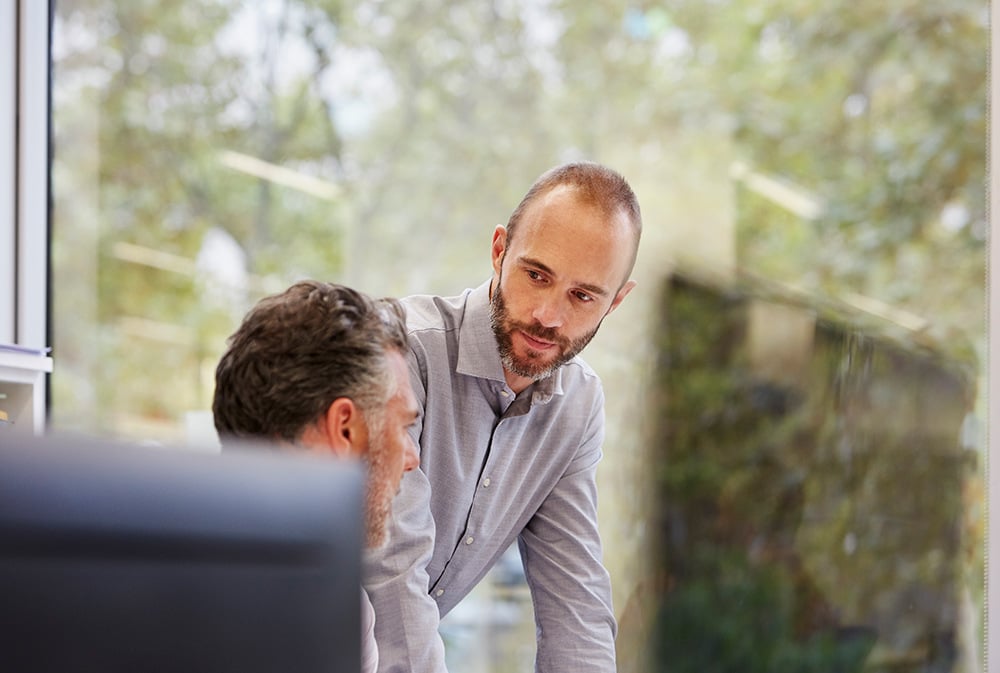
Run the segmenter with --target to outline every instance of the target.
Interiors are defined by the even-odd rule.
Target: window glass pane
[[[605,381],[608,429],[599,477],[602,532],[619,621],[619,670],[979,670],[982,619],[985,425],[985,125],[989,3],[984,0],[824,2],[804,0],[678,0],[669,3],[551,0],[380,2],[193,0],[56,0],[53,19],[52,428],[154,441],[209,437],[214,368],[228,337],[252,302],[304,276],[339,281],[374,294],[457,293],[488,278],[490,237],[542,170],[572,158],[598,159],[628,176],[643,206],[645,228],[636,273],[639,287],[606,322],[584,355]],[[524,670],[535,651],[530,599],[513,550],[502,566],[444,621],[452,671]]]

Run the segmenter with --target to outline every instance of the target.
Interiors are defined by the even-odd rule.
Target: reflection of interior
[[[699,670],[721,652],[739,652],[738,640],[753,633],[756,658],[789,657],[799,665],[789,670],[831,670],[812,667],[819,658],[848,670],[886,670],[915,665],[951,670],[956,656],[961,595],[963,505],[959,495],[970,466],[959,436],[974,393],[970,363],[949,360],[923,342],[908,341],[898,324],[845,305],[811,305],[790,294],[746,278],[739,287],[720,288],[691,277],[676,276],[663,296],[665,345],[659,377],[664,411],[659,437],[663,467],[657,482],[662,511],[660,554],[662,592],[652,654],[675,670]],[[699,663],[676,634],[702,629],[717,646]]]
[[[265,161],[259,158],[228,150],[219,153],[219,162],[231,169],[281,185],[293,188],[307,194],[329,201],[335,201],[340,191],[336,184],[313,176]]]

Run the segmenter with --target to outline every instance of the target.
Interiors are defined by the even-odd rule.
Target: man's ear
[[[343,397],[335,399],[317,421],[303,436],[303,442],[315,448],[325,449],[337,456],[345,458],[355,458],[363,456],[367,450],[367,427],[358,407],[350,398]]]
[[[628,294],[629,294],[636,285],[636,280],[628,280],[622,287],[615,296],[606,314],[609,314],[617,308]]]
[[[502,262],[502,258],[506,248],[507,240],[507,229],[502,225],[497,225],[494,231],[491,248],[491,259],[494,272],[499,276]]]

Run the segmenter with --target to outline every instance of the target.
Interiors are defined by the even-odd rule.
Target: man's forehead
[[[522,264],[533,265],[545,270],[559,270],[564,275],[584,274],[576,279],[581,283],[594,286],[607,292],[614,292],[627,280],[636,244],[635,232],[629,221],[627,212],[621,209],[609,214],[597,204],[587,200],[574,199],[572,194],[548,194],[536,203],[537,208],[526,210],[523,218],[507,241],[507,254]]]
[[[568,207],[587,209],[597,212],[608,228],[609,235],[627,232],[632,235],[637,233],[631,221],[628,209],[623,205],[607,204],[602,202],[577,185],[567,183],[555,185],[546,191],[537,195],[526,207],[521,219],[532,221],[548,218],[550,211],[560,211]],[[521,228],[521,222],[517,222],[517,227]]]
[[[554,185],[545,191],[538,194],[529,205],[529,210],[533,207],[540,209],[550,207],[559,202],[570,201],[585,205],[591,205],[597,208],[598,204],[594,199],[587,197],[584,191],[576,185],[566,183]]]

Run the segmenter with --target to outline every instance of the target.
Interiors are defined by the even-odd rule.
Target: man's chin
[[[544,379],[550,376],[557,366],[556,362],[541,363],[536,359],[527,360],[522,358],[508,360],[503,362],[504,368],[518,376],[536,381]]]

